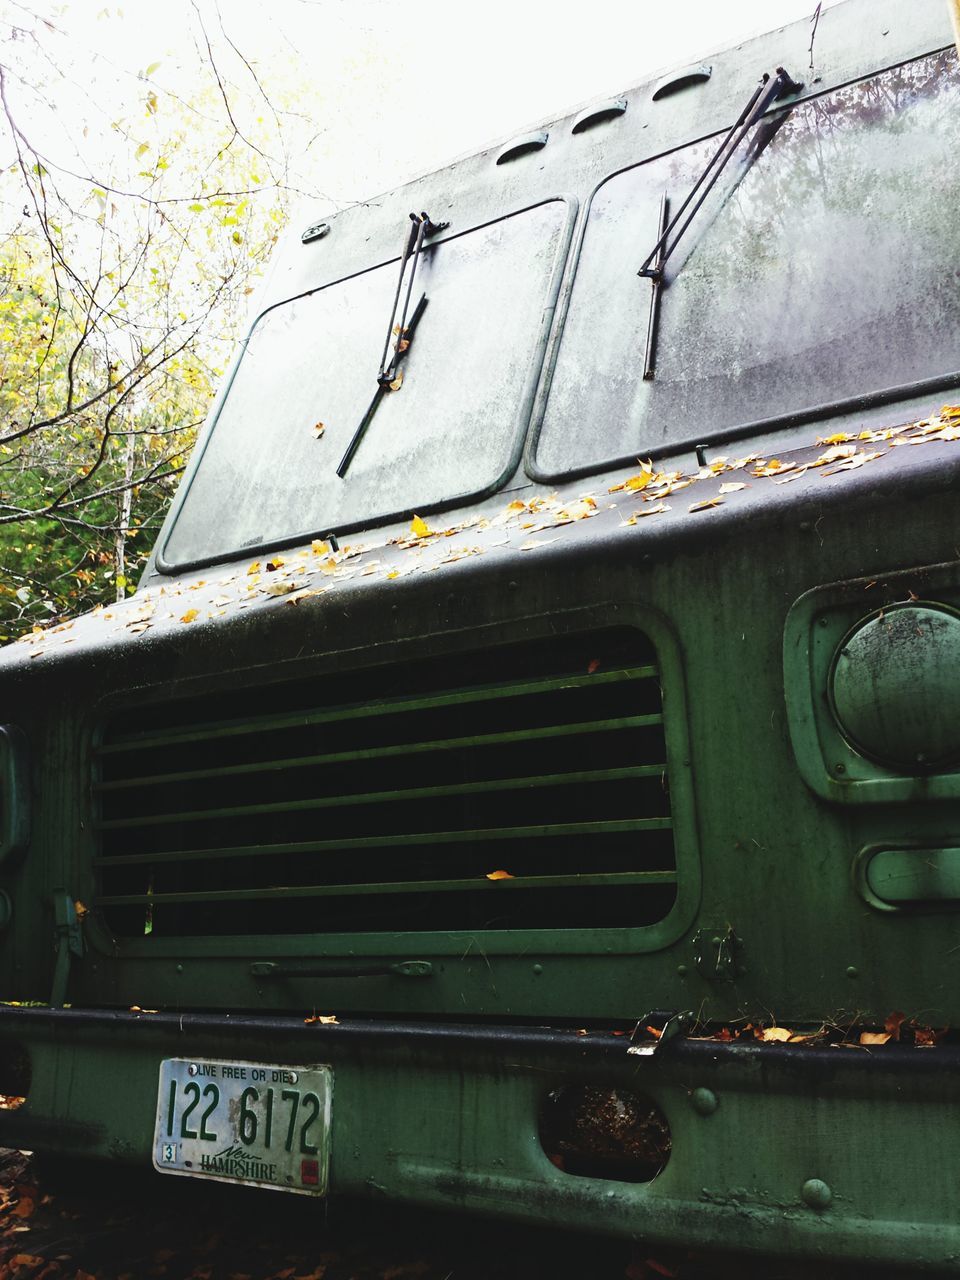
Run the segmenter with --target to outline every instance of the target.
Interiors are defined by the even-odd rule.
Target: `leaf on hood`
[[[862,1031],[859,1036],[859,1043],[862,1045],[881,1045],[890,1041],[892,1035],[888,1032],[876,1032]]]
[[[199,615],[199,610],[195,608],[189,610],[179,618],[181,623],[192,623]]]
[[[485,878],[491,881],[498,881],[511,879],[515,878],[512,874],[505,870],[499,869],[486,874]]]
[[[723,505],[724,499],[717,497],[712,497],[693,504],[688,507],[690,512],[698,512]]]
[[[425,537],[430,535],[431,531],[427,523],[422,518],[415,514],[411,523],[411,530],[417,538]]]
[[[884,1024],[884,1028],[891,1038],[899,1041],[901,1032],[902,1025],[906,1019],[906,1015],[902,1012],[898,1011],[894,1011],[887,1015]]]

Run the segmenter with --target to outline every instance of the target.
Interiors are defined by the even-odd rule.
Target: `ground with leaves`
[[[800,1280],[810,1274],[808,1265],[629,1245],[621,1242],[399,1207],[332,1201],[321,1205],[302,1198],[128,1171],[78,1177],[67,1190],[22,1152],[0,1150],[0,1280],[237,1280],[575,1280]],[[832,1268],[817,1262],[818,1280],[851,1280],[860,1269]],[[899,1273],[883,1271],[892,1280]]]

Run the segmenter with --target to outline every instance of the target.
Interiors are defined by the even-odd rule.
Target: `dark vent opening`
[[[662,919],[675,900],[675,869],[659,679],[653,649],[641,633],[625,628],[254,688],[119,711],[104,725],[95,754],[99,841],[97,905],[118,937],[638,926]]]

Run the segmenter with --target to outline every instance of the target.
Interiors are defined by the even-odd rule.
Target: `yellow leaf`
[[[179,620],[183,623],[191,623],[199,616],[199,610],[194,608],[187,611]]]
[[[628,477],[624,484],[625,488],[632,491],[639,491],[647,487],[654,478],[654,473],[652,469],[645,469],[635,476]]]
[[[261,566],[259,561],[253,561],[250,565],[246,571],[248,575],[259,573]]]
[[[758,1038],[762,1041],[767,1042],[788,1042],[794,1033],[783,1027],[773,1026],[775,1027],[766,1028],[759,1032]]]
[[[402,386],[404,374],[402,369],[400,370],[395,379],[389,383],[389,389],[394,392],[399,390]]]
[[[314,555],[327,555],[330,549],[328,541],[318,540],[313,540],[311,544],[311,550]]]
[[[314,1015],[304,1019],[304,1024],[318,1024],[325,1025],[338,1024],[338,1018],[333,1015]]]
[[[74,904],[75,912],[78,920],[82,920],[88,912],[88,908],[78,899]]]
[[[722,495],[740,491],[748,487],[744,482],[726,482],[721,485],[718,492]]]
[[[816,459],[814,463],[810,464],[816,466],[827,464],[847,458],[851,457],[857,454],[857,446],[854,444],[837,444],[828,449]]]
[[[414,515],[411,525],[412,532],[418,537],[427,537],[431,532],[428,525],[420,516]]]
[[[818,437],[816,441],[817,445],[836,445],[846,443],[854,438],[851,434],[840,432],[827,437]]]
[[[269,571],[274,571],[282,567],[285,562],[281,556],[275,556],[266,562],[266,569]]]
[[[706,499],[700,502],[690,505],[689,512],[697,512],[716,507],[723,504],[723,499],[715,496],[714,498]]]
[[[488,880],[495,881],[505,880],[514,878],[513,875],[505,870],[500,869],[487,874],[486,877]]]

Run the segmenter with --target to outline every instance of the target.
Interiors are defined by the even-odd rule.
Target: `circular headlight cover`
[[[834,658],[827,686],[831,708],[842,733],[857,751],[883,765],[914,774],[960,761],[960,617],[952,608],[932,603],[912,602],[883,609],[856,624],[842,641]]]

